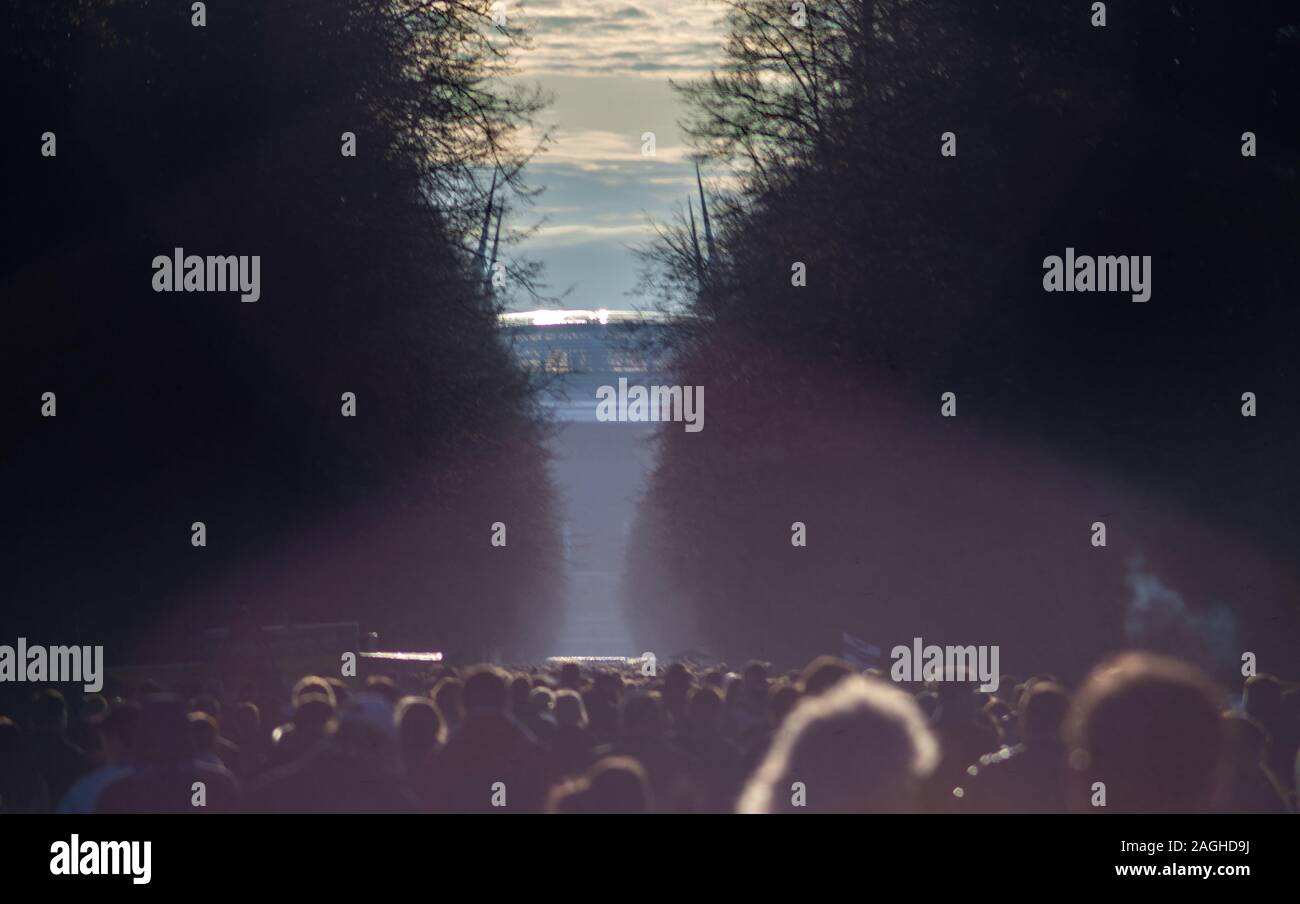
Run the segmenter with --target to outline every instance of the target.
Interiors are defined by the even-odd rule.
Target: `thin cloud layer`
[[[546,187],[530,214],[543,222],[519,250],[545,263],[551,290],[572,289],[564,304],[581,307],[625,307],[642,301],[627,295],[636,284],[637,262],[628,247],[641,244],[654,234],[647,217],[665,221],[695,193],[694,166],[677,124],[685,112],[668,79],[703,75],[721,59],[722,4],[698,0],[520,0],[507,0],[507,16],[519,14],[532,33],[531,46],[517,56],[520,82],[540,85],[555,101],[539,118],[537,131],[520,135],[521,145],[531,147],[544,129],[553,140],[529,167],[531,183]],[[655,133],[655,154],[643,155],[644,134]],[[519,299],[515,305],[532,306],[532,300]]]
[[[624,0],[520,0],[513,12],[521,16],[533,35],[533,46],[519,56],[524,71],[533,75],[624,75],[634,77],[686,77],[705,73],[716,61],[721,44],[721,5],[697,0],[657,0],[653,3]],[[507,16],[512,15],[512,6],[507,2]]]

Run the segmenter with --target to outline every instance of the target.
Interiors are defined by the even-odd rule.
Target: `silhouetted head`
[[[743,791],[738,808],[741,813],[798,812],[901,812],[912,808],[919,782],[933,771],[938,759],[938,744],[911,696],[891,685],[850,674],[819,695],[803,698],[779,729],[769,751]]]
[[[376,694],[382,697],[391,707],[395,707],[400,700],[402,695],[393,678],[387,675],[372,675],[367,678],[365,686],[366,692]],[[340,708],[344,704],[340,703]]]
[[[770,724],[774,727],[779,727],[799,701],[799,692],[793,683],[786,678],[782,678],[770,686],[768,696],[768,710]]]
[[[401,770],[402,764],[397,725],[394,710],[384,695],[367,690],[353,695],[341,713],[332,743],[347,756],[364,761],[368,767],[390,772]]]
[[[1018,705],[1018,700],[1016,689],[1019,679],[1012,675],[1008,674],[1004,674],[999,677],[998,689],[993,693],[1000,699],[1004,701],[1014,710]]]
[[[1015,714],[1009,705],[1001,699],[995,696],[989,696],[979,715],[993,728],[996,735],[996,742],[999,747],[1010,742],[1011,738],[1015,735]]]
[[[1072,804],[1082,810],[1134,812],[1198,812],[1210,808],[1222,753],[1222,731],[1219,690],[1199,669],[1170,657],[1147,653],[1124,653],[1105,662],[1093,669],[1074,701],[1066,721],[1066,733],[1072,777]],[[1091,805],[1098,798],[1098,782],[1103,783],[1106,807]]]
[[[193,711],[188,714],[188,719],[192,748],[197,755],[216,755],[219,731],[216,719],[208,713],[200,711]]]
[[[672,662],[664,672],[663,681],[665,694],[685,694],[692,683],[692,677],[685,665],[679,662]]]
[[[477,667],[469,672],[464,683],[463,702],[466,713],[471,714],[478,712],[505,712],[508,704],[508,687],[504,673],[492,666],[487,665]]]
[[[532,711],[531,698],[532,687],[530,681],[525,676],[516,676],[510,682],[510,690],[511,708],[514,713],[521,717],[526,716]]]
[[[976,685],[966,681],[937,681],[934,690],[939,702],[938,718],[944,723],[971,718],[979,711],[979,698],[976,692]]]
[[[351,697],[351,692],[347,685],[339,678],[331,676],[325,679],[332,691],[336,708],[341,709],[348,703]]]
[[[595,675],[593,681],[593,691],[603,698],[612,702],[616,703],[622,698],[624,687],[624,682],[621,676],[606,670],[602,670]]]
[[[631,737],[658,737],[663,735],[665,729],[663,711],[660,698],[657,693],[634,693],[624,701],[621,712],[624,735]]]
[[[230,721],[232,733],[242,741],[259,736],[261,732],[261,718],[260,711],[256,704],[246,700],[237,704],[233,710]]]
[[[109,707],[107,698],[101,694],[83,694],[80,711],[81,717],[86,723],[97,724],[108,715]]]
[[[51,732],[62,734],[67,726],[67,708],[64,696],[56,689],[50,688],[36,692],[32,698],[31,721],[33,729],[40,732]]]
[[[750,660],[742,670],[742,678],[747,691],[759,697],[765,696],[768,684],[768,668],[767,664],[757,660]]]
[[[443,718],[446,727],[449,733],[460,725],[464,718],[463,685],[459,679],[454,677],[445,677],[438,682],[432,693],[433,700]]]
[[[688,708],[688,720],[693,729],[700,731],[710,731],[717,730],[720,726],[723,709],[723,702],[715,690],[707,687],[695,688],[690,694]]]
[[[1068,691],[1060,685],[1052,682],[1037,682],[1021,696],[1018,711],[1018,722],[1021,739],[1029,746],[1042,744],[1055,745],[1061,743],[1062,726],[1069,708],[1070,698]]]
[[[337,722],[337,711],[332,698],[320,693],[308,693],[301,696],[295,709],[293,721],[294,729],[300,742],[309,742],[320,738],[333,731]]]
[[[1011,707],[1005,701],[1000,698],[995,696],[990,696],[986,701],[983,708],[984,713],[996,721],[1000,723],[1010,718],[1013,714]]]
[[[742,677],[733,672],[726,675],[723,690],[723,697],[724,701],[728,707],[734,707],[738,706],[744,693],[744,682]]]
[[[558,724],[563,727],[574,728],[581,728],[586,726],[587,720],[587,713],[581,696],[573,689],[565,688],[556,693],[555,708],[555,714]]]
[[[291,694],[291,700],[295,708],[302,697],[309,695],[320,695],[326,697],[332,706],[337,705],[333,688],[329,681],[319,676],[309,675],[298,680],[293,687]]]
[[[442,719],[433,701],[425,697],[408,696],[401,699],[396,711],[396,715],[402,747],[408,769],[418,767],[432,754],[445,739],[445,730]]]
[[[817,657],[808,664],[801,674],[799,682],[802,694],[813,696],[823,693],[842,679],[851,676],[856,676],[855,670],[845,660],[829,655],[823,655]]]
[[[561,667],[559,677],[559,683],[561,687],[577,691],[582,690],[582,675],[580,666],[574,662],[566,662]]]
[[[555,693],[548,687],[534,687],[531,692],[529,700],[531,711],[538,714],[553,714],[556,697]]]
[[[556,813],[607,814],[644,814],[653,810],[651,787],[646,772],[639,762],[629,757],[606,757],[596,763],[579,779],[557,789],[552,794],[549,810]]]
[[[219,726],[222,712],[221,704],[214,696],[207,694],[201,694],[192,698],[189,705],[191,712],[200,712],[205,713],[213,717]]]

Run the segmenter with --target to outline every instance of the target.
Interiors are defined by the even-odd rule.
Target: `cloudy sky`
[[[549,91],[555,102],[541,117],[542,124],[553,128],[553,145],[530,165],[530,184],[546,188],[533,208],[519,212],[517,225],[530,225],[546,218],[540,230],[515,251],[546,264],[549,293],[572,289],[562,306],[575,308],[636,307],[644,302],[627,294],[635,284],[636,262],[628,248],[651,235],[647,215],[664,222],[694,189],[694,169],[676,123],[684,112],[668,82],[705,73],[720,58],[722,4],[708,0],[507,0],[507,16],[522,15],[532,30],[532,47],[519,56],[520,79]],[[657,156],[641,156],[641,135],[648,130],[656,134]],[[515,308],[534,307],[527,298],[517,298]]]

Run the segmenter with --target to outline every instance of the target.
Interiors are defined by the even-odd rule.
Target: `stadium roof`
[[[499,315],[499,323],[503,326],[554,326],[596,323],[600,324],[637,322],[652,323],[662,323],[671,321],[671,316],[658,311],[614,310],[602,308],[596,310],[574,309],[539,309],[522,312],[509,312]]]

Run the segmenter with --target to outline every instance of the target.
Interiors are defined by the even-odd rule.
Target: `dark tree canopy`
[[[490,180],[526,193],[509,136],[537,110],[538,99],[499,88],[513,39],[491,25],[487,0],[441,3],[324,0],[209,4],[207,27],[192,27],[188,2],[7,2],[4,80],[10,91],[7,212],[13,229],[3,273],[4,568],[6,629],[63,642],[110,642],[109,656],[176,654],[176,645],[247,605],[261,622],[355,619],[397,644],[436,644],[467,655],[544,650],[558,600],[555,513],[531,387],[496,337],[496,307],[472,251]],[[150,261],[179,247],[188,254],[261,255],[261,300],[244,305],[236,295],[154,293]],[[495,520],[509,523],[509,558],[488,543]],[[208,548],[191,548],[190,524],[207,523]],[[57,393],[58,417],[40,418],[41,393]],[[41,134],[57,135],[57,157],[39,156]],[[357,417],[340,416],[344,391],[357,396]],[[355,134],[356,156],[341,154],[343,132]]]
[[[1016,638],[1078,666],[1126,640],[1124,557],[1141,555],[1193,603],[1235,609],[1242,642],[1282,653],[1300,637],[1293,597],[1250,569],[1291,571],[1300,496],[1292,468],[1300,450],[1300,427],[1289,413],[1300,393],[1294,361],[1299,141],[1300,19],[1293,4],[1109,3],[1107,27],[1092,28],[1087,3],[866,0],[809,4],[804,28],[779,0],[731,0],[725,63],[712,77],[680,86],[692,109],[686,125],[700,152],[732,171],[737,188],[713,198],[719,249],[701,278],[680,232],[646,250],[648,285],[690,309],[680,340],[680,381],[707,387],[710,428],[695,437],[667,431],[657,480],[642,520],[632,616],[650,630],[681,595],[680,636],[740,651],[805,656],[837,642],[840,629],[877,636],[918,626],[973,643]],[[1153,300],[1135,305],[1126,294],[1045,294],[1042,260],[1069,247],[1087,253],[1152,256]],[[1112,575],[1084,592],[1077,573],[1098,560],[1070,560],[1075,528],[1085,545],[1094,512],[1129,528]],[[971,595],[935,586],[931,602],[881,597],[900,570],[968,575]],[[1151,501],[1250,549],[1254,565],[1206,537],[1204,547],[1153,515]],[[1059,559],[1059,571],[992,586],[1019,565],[1014,549],[1028,562]],[[1243,390],[1270,401],[1273,417],[1244,420],[1239,412]],[[802,517],[820,537],[791,554],[788,524]],[[1059,466],[1036,474],[1031,462],[999,484],[998,465],[1021,456]],[[940,421],[940,393],[957,392],[961,417]],[[1178,557],[1235,574],[1221,587]],[[1064,513],[1031,510],[1044,495],[1071,502]],[[940,157],[942,133],[955,133],[958,156]],[[1256,133],[1258,157],[1241,155],[1243,132]],[[806,265],[807,286],[792,286],[792,263]]]

